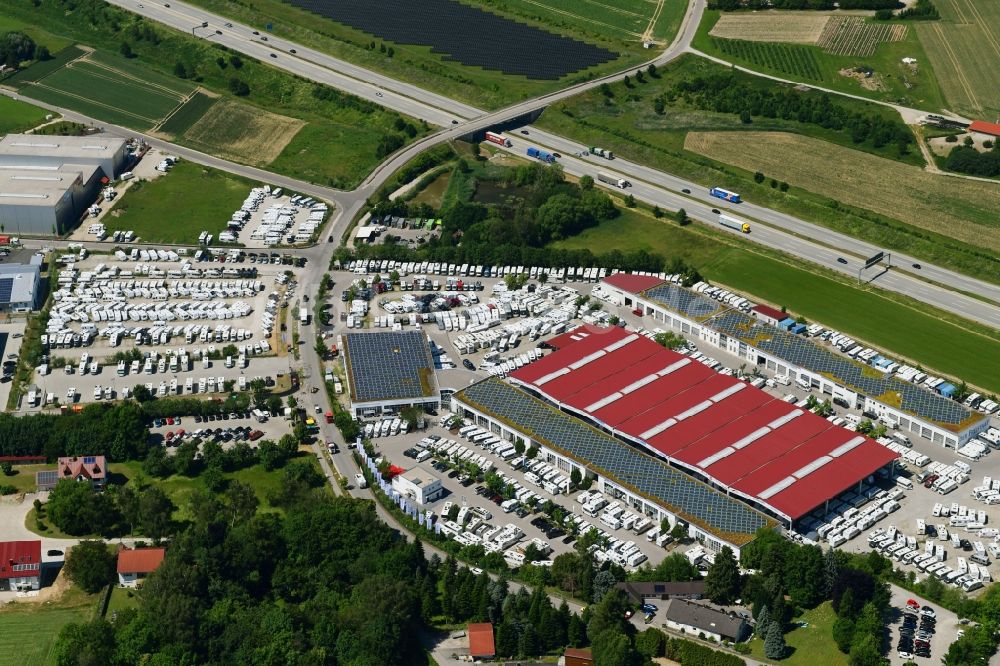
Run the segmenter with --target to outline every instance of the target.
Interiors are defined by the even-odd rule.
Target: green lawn
[[[49,112],[33,105],[3,96],[0,100],[0,135],[22,132],[35,127],[45,121],[45,117]]]
[[[202,230],[216,235],[222,231],[234,211],[239,209],[255,182],[193,163],[180,162],[170,171],[154,180],[135,183],[126,191],[104,219],[108,230],[132,230],[145,242],[181,243],[194,244]]]
[[[810,54],[818,69],[819,78],[803,76],[787,69],[774,66],[774,60],[763,57],[740,57],[737,45],[725,44],[732,41],[713,37],[708,34],[723,12],[706,9],[693,42],[695,49],[762,73],[824,87],[839,91],[930,111],[940,111],[947,106],[930,62],[918,37],[914,21],[872,22],[879,26],[896,24],[908,26],[906,37],[901,41],[881,43],[870,57],[826,54],[821,46],[796,45],[794,50]],[[860,66],[872,67],[881,78],[886,90],[874,91],[865,89],[856,80],[840,75],[840,70]],[[903,57],[917,58],[919,66],[915,72],[901,62]],[[758,53],[763,53],[769,44],[759,43]]]
[[[88,622],[92,618],[100,594],[88,595],[71,586],[59,600],[51,604],[16,603],[0,607],[0,666],[47,666],[56,664],[53,649],[60,630],[68,623]]]
[[[135,590],[127,588],[122,588],[115,585],[112,589],[111,595],[105,616],[110,621],[116,611],[135,608],[138,608],[138,598]]]
[[[38,45],[47,47],[53,54],[72,44],[72,40],[51,33],[41,28],[38,22],[20,20],[4,12],[0,17],[0,34],[12,31],[20,31],[30,36]]]
[[[668,173],[678,174],[705,187],[720,186],[741,193],[745,199],[857,237],[888,249],[907,253],[929,262],[1000,284],[1000,258],[985,253],[981,248],[946,237],[932,234],[898,220],[885,217],[865,209],[851,207],[807,190],[808,183],[793,183],[788,193],[769,187],[768,181],[757,185],[751,173],[685,150],[684,143],[688,131],[784,131],[810,136],[856,150],[849,137],[795,121],[754,117],[752,124],[745,125],[733,114],[724,114],[694,109],[679,99],[668,102],[663,115],[656,114],[652,101],[676,82],[720,71],[719,66],[694,56],[685,56],[659,71],[662,78],[627,88],[621,82],[610,86],[612,97],[607,98],[596,89],[550,106],[536,123],[546,129],[589,145],[600,145],[628,159]],[[837,97],[835,102],[851,109],[874,108],[873,104]],[[744,76],[756,86],[779,86],[758,77]],[[869,148],[867,152],[891,159],[896,158],[894,152]],[[914,148],[904,161],[911,164],[922,161]],[[952,211],[958,220],[965,219],[967,207],[961,206]],[[891,109],[877,111],[899,118]]]
[[[46,464],[38,465],[15,465],[12,470],[12,476],[6,476],[0,475],[0,485],[11,485],[17,488],[19,492],[34,492],[36,487],[35,482],[35,476],[37,471],[50,470],[54,469],[54,465]]]
[[[836,616],[829,601],[812,610],[806,611],[793,622],[807,624],[807,626],[797,626],[785,635],[786,642],[789,652],[787,657],[781,660],[780,664],[790,666],[843,666],[847,664],[847,656],[840,652],[832,638],[832,629]],[[763,654],[763,641],[756,637],[750,642],[752,659],[770,662]]]
[[[266,63],[233,53],[217,44],[148,21],[117,7],[101,3],[77,3],[69,6],[58,0],[15,0],[4,5],[3,12],[20,21],[34,23],[97,51],[87,56],[88,64],[75,63],[72,70],[57,70],[64,62],[39,62],[6,80],[26,94],[82,112],[100,120],[146,131],[181,104],[181,96],[198,86],[254,115],[264,111],[305,124],[295,138],[251,132],[235,144],[217,146],[198,144],[179,133],[176,142],[253,166],[265,167],[295,178],[307,178],[319,184],[345,189],[353,188],[384,159],[386,150],[378,144],[389,137],[403,145],[431,131],[423,123],[372,103],[279,70]],[[180,116],[170,127],[195,127],[197,113],[208,107],[201,98],[191,106],[180,109]],[[159,40],[127,39],[135,58],[126,59],[118,55],[124,36],[133,34],[133,30],[154,30]],[[294,14],[294,8],[276,1],[275,6]],[[234,85],[243,95],[235,98],[231,91]],[[229,220],[230,210],[221,221]]]
[[[160,127],[161,132],[177,136],[183,135],[195,122],[201,118],[216,101],[217,99],[201,92],[197,92],[181,107],[168,118]]]
[[[578,236],[556,243],[555,247],[567,249],[589,249],[594,252],[647,250],[668,259],[681,258],[693,265],[709,280],[726,285],[761,301],[787,307],[789,311],[846,333],[946,375],[955,376],[989,391],[1000,391],[1000,332],[959,319],[902,296],[858,288],[848,279],[820,269],[797,268],[799,261],[732,240],[699,223],[682,228],[668,218],[657,220],[643,213],[624,211],[622,216],[585,231]]]

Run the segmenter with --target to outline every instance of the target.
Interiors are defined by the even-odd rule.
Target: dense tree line
[[[986,177],[992,177],[1000,175],[1000,151],[995,147],[982,153],[970,146],[956,146],[950,152],[945,161],[945,166],[948,170],[971,175]]]
[[[931,0],[918,0],[915,4],[899,12],[898,18],[912,20],[936,20],[940,18],[940,14]]]
[[[377,519],[372,503],[344,498],[317,498],[301,503],[285,515],[250,513],[230,504],[227,498],[198,492],[189,505],[194,520],[170,542],[164,564],[145,581],[137,610],[120,610],[113,620],[98,619],[86,624],[70,624],[62,630],[56,646],[58,664],[214,663],[219,664],[297,663],[302,664],[424,664],[426,659],[417,638],[421,623],[421,587],[413,583],[433,576],[433,564],[425,560],[420,542],[409,544]]]
[[[868,144],[875,148],[895,144],[900,154],[905,154],[914,140],[912,133],[901,120],[890,118],[876,111],[857,111],[837,104],[829,94],[804,93],[791,88],[762,88],[741,80],[732,71],[696,77],[676,83],[658,100],[661,106],[678,98],[699,109],[739,115],[744,123],[751,123],[753,117],[778,118],[814,125],[843,134],[857,144]]]
[[[441,236],[415,248],[389,242],[376,245],[363,245],[353,250],[343,247],[336,251],[334,261],[345,263],[355,258],[406,261],[420,260],[493,266],[514,265],[554,267],[605,266],[625,270],[679,273],[688,276],[692,284],[702,278],[695,269],[678,258],[666,262],[662,256],[642,250],[631,252],[611,251],[597,255],[589,250],[562,250],[547,245],[552,241],[570,237],[604,220],[613,219],[620,213],[607,195],[594,188],[592,179],[581,179],[581,187],[565,182],[561,169],[539,165],[530,165],[506,170],[492,184],[518,194],[510,205],[487,205],[473,201],[468,197],[458,197],[445,203],[439,213],[424,204],[410,205],[399,199],[391,200],[384,198],[372,203],[372,216],[439,217],[444,221]],[[464,174],[459,177],[471,178],[470,189],[474,194],[477,184],[474,177]],[[436,164],[441,155],[437,153],[429,162],[421,161],[423,166]]]
[[[50,462],[61,456],[104,455],[114,462],[145,457],[148,435],[145,417],[141,408],[133,401],[111,404],[90,404],[78,412],[70,411],[62,415],[36,414],[15,417],[9,414],[0,414],[0,455],[11,456],[44,455]]]

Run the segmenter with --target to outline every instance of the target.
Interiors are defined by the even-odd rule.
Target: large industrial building
[[[64,232],[74,224],[97,197],[101,185],[119,174],[125,168],[127,157],[126,140],[102,136],[74,137],[58,137],[12,134],[0,139],[0,221],[8,233],[42,235]]]
[[[614,303],[638,310],[664,328],[724,350],[746,360],[750,366],[763,366],[775,373],[806,384],[846,407],[866,411],[905,431],[950,448],[959,448],[988,427],[988,419],[954,401],[889,374],[881,374],[860,362],[822,346],[803,336],[772,325],[773,316],[761,316],[760,312],[746,313],[654,276],[615,274],[604,279],[600,287]]]
[[[716,551],[726,544],[738,549],[760,528],[776,523],[775,518],[788,526],[844,493],[866,493],[871,476],[894,462],[896,454],[867,437],[832,424],[828,420],[776,398],[734,377],[723,375],[690,358],[664,348],[644,336],[615,327],[603,329],[578,329],[556,341],[557,351],[512,373],[509,383],[489,378],[453,395],[458,412],[510,441],[519,438],[540,448],[542,455],[566,471],[576,469],[595,478],[603,491],[656,519],[685,520],[694,536]]]
[[[421,331],[385,332],[351,333],[344,335],[342,340],[351,410],[356,417],[369,418],[386,413],[398,413],[401,409],[412,406],[422,409],[436,409],[440,403],[429,341]]]

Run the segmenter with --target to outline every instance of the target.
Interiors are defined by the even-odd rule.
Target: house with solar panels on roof
[[[827,396],[836,404],[868,413],[890,426],[949,448],[959,448],[990,427],[988,418],[942,395],[846,356],[805,337],[776,320],[783,313],[759,306],[748,313],[728,306],[657,276],[618,273],[604,278],[599,287],[612,302],[638,310],[654,322],[649,328],[657,326],[724,350],[747,361],[748,366],[764,368]]]
[[[617,328],[579,328],[551,341],[557,351],[517,370],[506,381],[488,378],[453,394],[453,411],[504,439],[539,448],[539,457],[569,474],[574,470],[591,479],[600,491],[653,520],[686,523],[690,535],[716,553],[726,544],[738,552],[761,528],[790,527],[816,509],[824,509],[844,492],[866,492],[873,474],[892,466],[898,455],[873,440],[777,398],[737,378],[727,376],[636,333]]]
[[[385,414],[398,414],[403,408],[414,407],[424,410],[436,410],[441,402],[436,379],[434,362],[429,341],[421,331],[383,332],[350,333],[343,336],[340,343],[346,368],[347,386],[352,412],[357,418],[371,418]]]
[[[102,489],[107,481],[108,474],[105,456],[65,457],[58,458],[56,470],[41,471],[36,473],[36,483],[38,491],[45,491],[52,490],[59,481],[66,479],[89,483],[96,489]]]
[[[21,541],[0,542],[0,591],[19,591],[38,590],[41,586],[41,540]]]

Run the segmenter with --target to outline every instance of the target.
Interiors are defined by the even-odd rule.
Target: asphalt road
[[[489,113],[299,45],[268,35],[253,35],[254,29],[181,2],[171,2],[169,9],[160,3],[139,3],[132,0],[110,0],[115,4],[176,28],[186,30],[296,74],[330,85],[445,128],[415,143],[380,165],[355,192],[339,195],[347,212],[341,225],[330,228],[335,239],[365,201],[396,169],[428,147],[523,115],[608,80],[617,80],[619,74],[592,81]],[[899,268],[882,274],[874,282],[880,287],[905,293],[937,307],[948,309],[972,320],[994,326],[1000,326],[1000,287],[895,253],[892,263]],[[856,277],[861,260],[884,249],[782,213],[746,202],[733,208],[734,213],[765,223],[753,225],[751,240]],[[683,207],[694,217],[713,220],[712,208],[720,208],[721,201],[710,198],[702,187],[678,177],[618,158],[610,163],[596,165],[597,157],[578,160],[568,157],[585,147],[534,127],[528,128],[533,143],[563,154],[561,162],[568,173],[594,175],[598,169],[615,172],[634,183],[632,193],[639,199],[671,209]],[[683,26],[673,44],[653,60],[662,65],[688,50],[704,9],[704,0],[691,1]],[[911,123],[922,112],[891,104]],[[955,292],[973,293],[994,303],[987,303]],[[514,146],[522,153],[527,144],[517,139]],[[334,190],[317,195],[334,200]],[[682,195],[682,189],[690,189],[692,195]],[[266,173],[251,176],[266,180]]]
[[[625,190],[639,200],[671,210],[682,208],[692,217],[710,223],[718,221],[713,209],[721,210],[751,222],[751,233],[746,235],[720,226],[721,230],[743,237],[748,241],[774,248],[855,278],[866,259],[882,249],[881,248],[776,211],[747,203],[733,205],[711,196],[703,186],[618,158],[608,161],[596,156],[579,157],[586,147],[563,138],[533,129],[527,138],[511,132],[512,153],[523,154],[529,144],[542,146],[560,153],[559,161],[566,173],[576,176],[591,175],[597,181],[597,172],[603,172],[629,180],[633,185]],[[912,268],[917,259],[893,253],[892,264],[902,267],[884,272],[873,280],[873,284],[881,288],[898,292],[980,323],[1000,328],[1000,307],[937,285],[923,279],[954,286],[957,290],[979,294],[1000,304],[1000,286],[981,282],[970,277],[923,263],[919,270]],[[865,281],[876,276],[873,268],[862,276]],[[682,194],[681,189],[689,189],[692,194]]]

